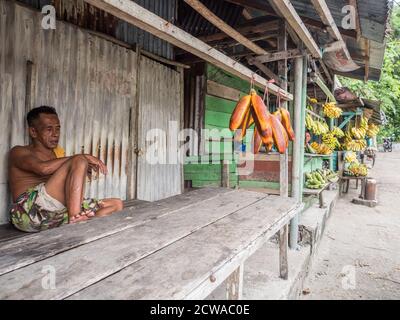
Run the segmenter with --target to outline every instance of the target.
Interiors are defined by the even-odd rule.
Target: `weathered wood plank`
[[[239,100],[242,94],[241,91],[223,85],[213,81],[209,80],[207,80],[207,94],[210,95],[229,100],[236,102]]]
[[[243,264],[238,268],[228,277],[227,281],[226,296],[227,300],[240,300],[242,299],[243,291],[243,282],[244,266]]]
[[[244,191],[235,191],[226,193],[201,203],[195,204],[183,210],[178,210],[173,213],[166,212],[156,219],[121,232],[115,235],[104,238],[65,252],[26,267],[4,275],[0,277],[0,286],[2,290],[0,297],[9,299],[20,298],[47,299],[51,298],[58,299],[64,298],[83,289],[88,286],[106,278],[137,261],[177,241],[230,215],[235,212],[263,199],[266,195]],[[43,276],[41,270],[46,266],[52,266],[56,273],[56,289],[44,291],[41,285]],[[23,281],[12,281],[17,278]]]
[[[108,298],[119,299],[201,299],[206,297],[263,244],[281,228],[296,214],[300,207],[296,205],[294,200],[270,196],[232,214],[204,228],[150,256],[137,262],[115,274],[89,287],[70,297],[72,299],[104,299]],[[162,265],[163,272],[159,272]]]
[[[136,207],[131,207],[121,212],[108,217],[93,220],[87,223],[83,223],[75,225],[68,225],[55,229],[50,230],[37,234],[31,234],[17,240],[2,242],[0,245],[0,275],[15,270],[73,248],[117,233],[122,231],[147,222],[163,215],[171,213],[177,210],[183,210],[189,206],[199,205],[203,202],[232,191],[225,189],[199,189],[174,197],[154,203],[138,203]]]
[[[289,279],[288,278],[288,225],[286,224],[279,232],[279,260],[280,277],[285,280]]]

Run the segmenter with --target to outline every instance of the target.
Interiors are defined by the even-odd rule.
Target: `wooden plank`
[[[244,266],[243,264],[237,268],[228,278],[227,280],[226,295],[227,300],[242,300],[243,294],[243,280],[244,270]]]
[[[274,5],[280,12],[290,25],[293,28],[309,50],[313,57],[320,59],[322,58],[321,50],[315,42],[311,35],[293,6],[289,0],[270,0]]]
[[[203,4],[197,0],[183,0],[207,20],[217,27],[219,29],[237,41],[244,46],[251,50],[257,54],[266,54],[267,52],[262,48],[257,45],[245,37],[237,31],[231,27],[211,11]]]
[[[159,202],[152,203],[139,203],[136,207],[132,207],[114,215],[99,219],[94,219],[87,223],[83,223],[75,225],[67,225],[59,228],[53,229],[37,234],[31,234],[20,239],[1,243],[0,248],[0,254],[2,258],[0,261],[0,275],[23,267],[65,251],[76,247],[117,233],[122,231],[147,222],[163,215],[171,213],[177,210],[182,210],[195,204],[199,204],[205,201],[216,198],[220,195],[232,191],[223,189],[199,189],[188,193],[163,200]]]
[[[70,299],[104,299],[108,298],[119,299],[204,299],[249,257],[280,229],[300,210],[302,206],[297,206],[292,199],[284,199],[279,197],[269,196],[214,223],[167,247],[162,250],[139,261],[111,276],[89,287],[70,297]],[[163,265],[163,272],[159,272],[159,267]]]
[[[255,57],[254,58],[249,60],[249,63],[252,64],[253,59],[257,60],[262,63],[272,62],[274,61],[291,59],[303,56],[304,53],[299,49],[292,49],[290,50],[282,50],[274,53],[270,53],[263,55]]]
[[[251,70],[201,41],[149,11],[134,2],[127,0],[84,0],[92,5],[109,13],[150,33],[207,61],[243,79],[248,80],[254,79],[255,83],[263,87],[268,86],[271,93],[276,95],[281,90],[283,98],[289,100],[293,99],[292,94],[283,91],[275,85],[269,84],[267,80],[257,75]]]
[[[235,191],[225,193],[200,203],[196,203],[184,209],[165,213],[157,218],[135,227],[67,251],[47,259],[18,270],[11,272],[0,277],[0,297],[9,299],[20,298],[45,299],[62,299],[108,277],[153,253],[171,245],[175,242],[192,234],[238,211],[261,201],[266,195],[244,191]],[[46,290],[42,287],[43,267],[51,265],[56,273],[57,282],[55,290]],[[22,281],[9,281],[16,278]]]
[[[366,51],[365,58],[365,72],[364,81],[367,82],[369,78],[370,66],[370,40],[366,38],[364,39],[365,45],[365,53]]]
[[[285,153],[280,155],[280,195],[283,197],[289,197],[289,184],[288,180],[289,175],[288,150],[286,149]],[[287,58],[282,60],[278,61],[278,75],[281,80],[282,78],[281,85],[284,90],[288,90],[288,71]],[[287,30],[285,21],[281,21],[279,26],[278,47],[278,51],[287,51]],[[283,103],[280,107],[287,109],[288,107],[287,103]]]
[[[237,102],[240,98],[242,94],[241,91],[225,86],[213,81],[209,80],[207,80],[207,94],[210,95],[225,99],[230,100]]]
[[[289,279],[288,278],[288,225],[286,224],[279,232],[279,255],[280,263],[279,261],[280,271],[280,277],[285,280]]]
[[[281,80],[278,75],[277,75],[266,66],[258,61],[256,60],[252,60],[250,59],[252,58],[248,57],[248,61],[251,60],[252,62],[253,66],[254,65],[268,77],[271,79],[275,80],[276,83],[281,84]]]

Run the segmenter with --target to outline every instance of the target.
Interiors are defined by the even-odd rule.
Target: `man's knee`
[[[70,160],[71,169],[72,168],[80,168],[87,169],[88,165],[88,162],[85,156],[83,155],[74,155]]]
[[[123,210],[123,201],[120,199],[114,199],[114,203],[115,209],[116,211],[120,211]]]

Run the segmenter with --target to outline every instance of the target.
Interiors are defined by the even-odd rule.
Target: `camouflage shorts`
[[[18,229],[25,232],[39,232],[48,229],[60,226],[69,222],[69,216],[66,208],[64,207],[57,210],[51,211],[43,209],[38,203],[40,188],[44,186],[42,184],[28,190],[19,196],[16,201],[11,207],[10,212],[10,219],[12,224]],[[95,212],[101,208],[101,201],[94,199],[84,199],[82,206],[82,211],[86,212],[90,211]]]

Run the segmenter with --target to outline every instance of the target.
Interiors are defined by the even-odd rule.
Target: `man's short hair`
[[[54,107],[46,106],[39,106],[41,107],[37,107],[29,111],[27,115],[27,120],[29,127],[33,127],[34,125],[34,121],[40,118],[40,114],[53,114],[58,116],[56,111]]]

